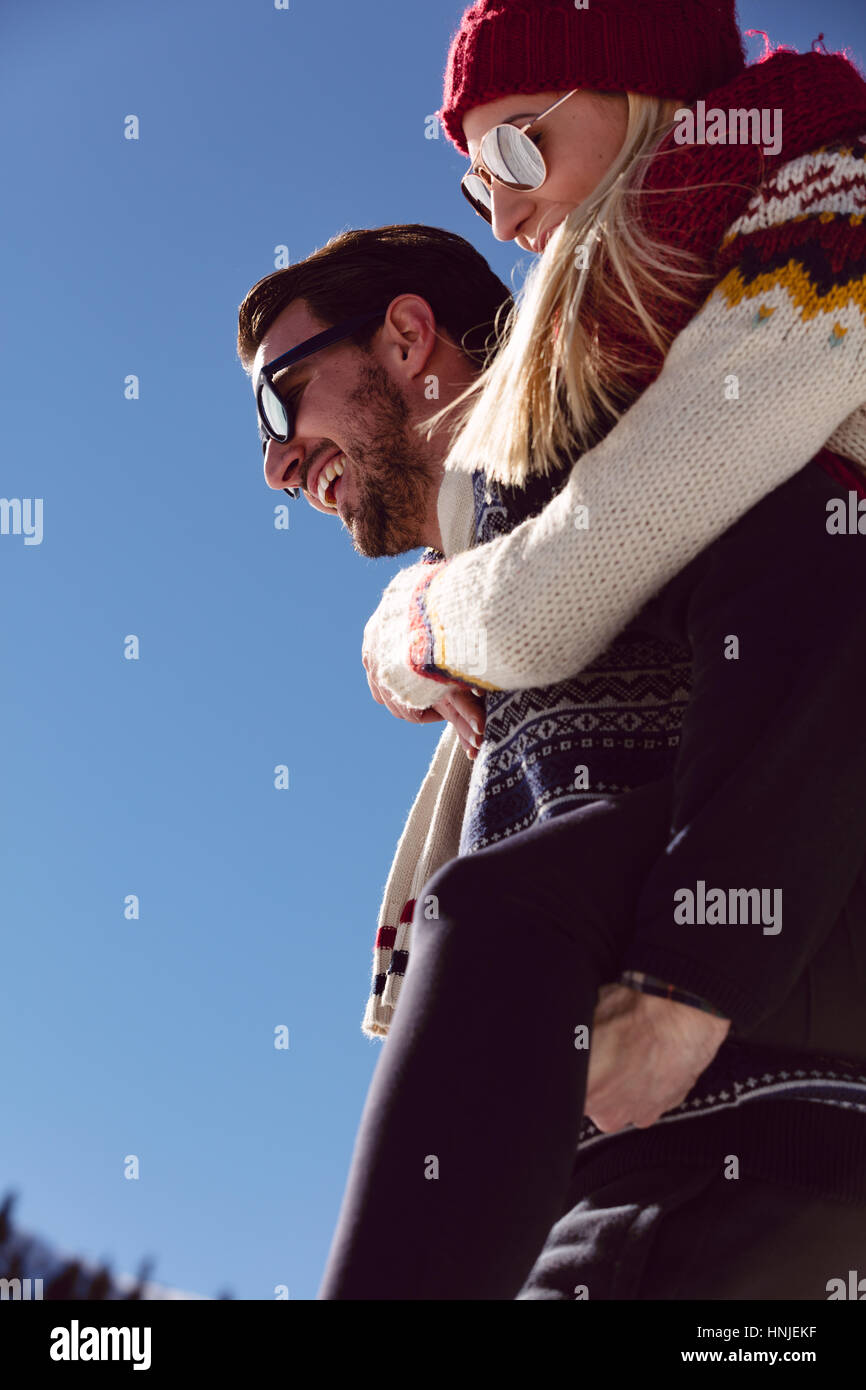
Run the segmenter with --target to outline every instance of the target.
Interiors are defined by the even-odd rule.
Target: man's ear
[[[420,348],[420,360],[416,366],[416,373],[422,372],[435,348],[437,333],[436,321],[432,308],[424,298],[418,295],[406,294],[397,297],[390,306],[387,327],[400,347],[401,361],[407,361],[412,351]]]

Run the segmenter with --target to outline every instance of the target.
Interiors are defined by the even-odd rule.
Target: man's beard
[[[402,391],[384,368],[374,361],[361,366],[357,387],[348,398],[348,405],[355,408],[367,435],[347,440],[347,451],[352,458],[359,505],[346,510],[345,522],[357,553],[370,559],[401,554],[425,543],[420,533],[427,517],[433,481],[420,441],[411,423],[410,407]]]

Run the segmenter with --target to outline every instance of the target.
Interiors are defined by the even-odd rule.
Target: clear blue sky
[[[43,544],[1,535],[3,1007],[0,1011],[0,1193],[18,1188],[17,1222],[120,1272],[154,1256],[156,1280],[202,1294],[268,1300],[279,1283],[296,1299],[314,1298],[332,1235],[363,1100],[381,1046],[360,1034],[378,905],[396,840],[442,727],[403,726],[370,700],[359,654],[364,624],[400,561],[361,560],[338,521],[293,502],[288,532],[273,530],[274,494],[265,487],[249,384],[235,357],[236,306],[285,243],[298,260],[343,228],[415,221],[442,225],[468,236],[507,281],[522,253],[494,241],[457,189],[465,161],[447,142],[424,139],[425,117],[440,105],[443,61],[462,0],[294,0],[281,12],[269,0],[5,1],[0,19],[0,119],[3,187],[0,496],[44,498]],[[802,51],[822,29],[830,49],[848,44],[864,66],[866,23],[860,0],[746,0],[739,19]],[[289,765],[290,790],[273,789],[274,765]],[[126,634],[140,637],[140,661],[123,659]],[[140,140],[122,138],[126,115],[140,117]],[[125,1155],[139,1155],[140,1180],[124,1179]],[[139,375],[140,400],[124,400],[124,378]],[[289,1051],[274,1051],[273,1029],[290,1028]],[[139,894],[140,920],[125,920],[124,899]]]

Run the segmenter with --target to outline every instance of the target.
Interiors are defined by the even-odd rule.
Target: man
[[[475,251],[460,239],[434,229],[397,227],[344,234],[301,264],[268,276],[251,290],[240,309],[238,347],[259,402],[267,482],[273,488],[301,488],[312,506],[340,517],[361,555],[394,555],[423,544],[435,552],[443,550],[440,495],[447,441],[442,435],[423,440],[417,426],[470,385],[482,362],[484,344],[506,291]],[[645,1127],[683,1101],[718,1050],[730,1024],[702,1000],[677,994],[673,987],[647,977],[611,989],[595,1016],[585,1110],[605,1137],[632,1122]],[[449,689],[431,715],[451,720],[471,757],[481,742],[472,725],[478,711],[465,691]],[[653,714],[673,724],[683,702],[674,693],[680,675],[670,662]],[[667,1028],[670,1040],[647,1073],[647,1029],[654,1041]],[[666,769],[657,756],[631,778],[633,784],[661,777]],[[664,1199],[671,1211],[683,1206],[675,1181]],[[697,1132],[706,1122],[702,1113],[676,1129]],[[581,700],[570,695],[572,726]],[[637,1197],[638,1206],[654,1202],[653,1194]],[[597,1277],[599,1240],[593,1231]],[[515,525],[520,516],[511,511],[507,525]],[[665,749],[669,766],[675,739]],[[626,1023],[622,996],[629,998]]]
[[[442,437],[425,442],[416,427],[470,384],[483,363],[498,311],[510,305],[511,295],[480,254],[459,236],[436,228],[406,226],[346,232],[304,262],[265,277],[246,296],[239,316],[238,353],[255,386],[262,367],[335,325],[381,308],[390,310],[339,341],[276,373],[274,387],[295,412],[295,432],[284,444],[267,437],[260,423],[266,480],[273,489],[301,489],[311,507],[341,519],[362,557],[394,556],[422,546],[442,551],[437,506],[446,449]],[[469,756],[473,757],[479,738],[471,721],[478,722],[481,706],[469,695],[446,695],[429,713],[388,706],[412,722],[452,721]]]
[[[460,237],[438,228],[398,226],[342,234],[302,263],[268,275],[248,292],[239,314],[238,351],[256,392],[273,390],[280,400],[269,405],[285,426],[280,406],[291,414],[291,434],[282,442],[269,437],[259,420],[266,480],[273,489],[301,489],[312,507],[341,519],[361,556],[392,556],[423,546],[439,554],[443,547],[437,511],[448,439],[442,434],[425,441],[419,429],[434,411],[455,399],[473,380],[484,361],[498,313],[512,298],[482,256]],[[454,689],[427,711],[416,711],[381,696],[392,712],[412,722],[451,721],[469,758],[474,759],[482,738],[484,706],[466,691]],[[716,1047],[723,1034],[716,1019],[687,1007],[684,1017],[698,1057],[703,1059],[709,1038]],[[617,1020],[603,1023],[600,1017],[593,1044],[594,1065],[607,1076],[621,1071],[619,1054],[607,1055],[605,1033],[613,1036]],[[648,994],[639,1005],[653,1016],[678,1013],[683,1006]],[[587,1114],[596,1099],[614,1099],[610,1085],[588,1094]],[[346,337],[341,329],[367,315],[371,318]],[[328,329],[341,333],[336,340],[316,346]],[[262,386],[262,368],[275,362],[266,385]],[[643,1049],[636,1038],[634,1056]]]

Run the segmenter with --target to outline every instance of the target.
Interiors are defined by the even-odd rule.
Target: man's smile
[[[340,485],[346,464],[345,456],[341,454],[328,462],[317,474],[316,483],[318,500],[324,505],[337,509],[337,491]]]
[[[336,501],[335,494],[338,480],[345,468],[345,457],[340,450],[336,450],[333,454],[315,466],[307,478],[304,490],[310,497],[316,498],[321,505],[336,511]]]

